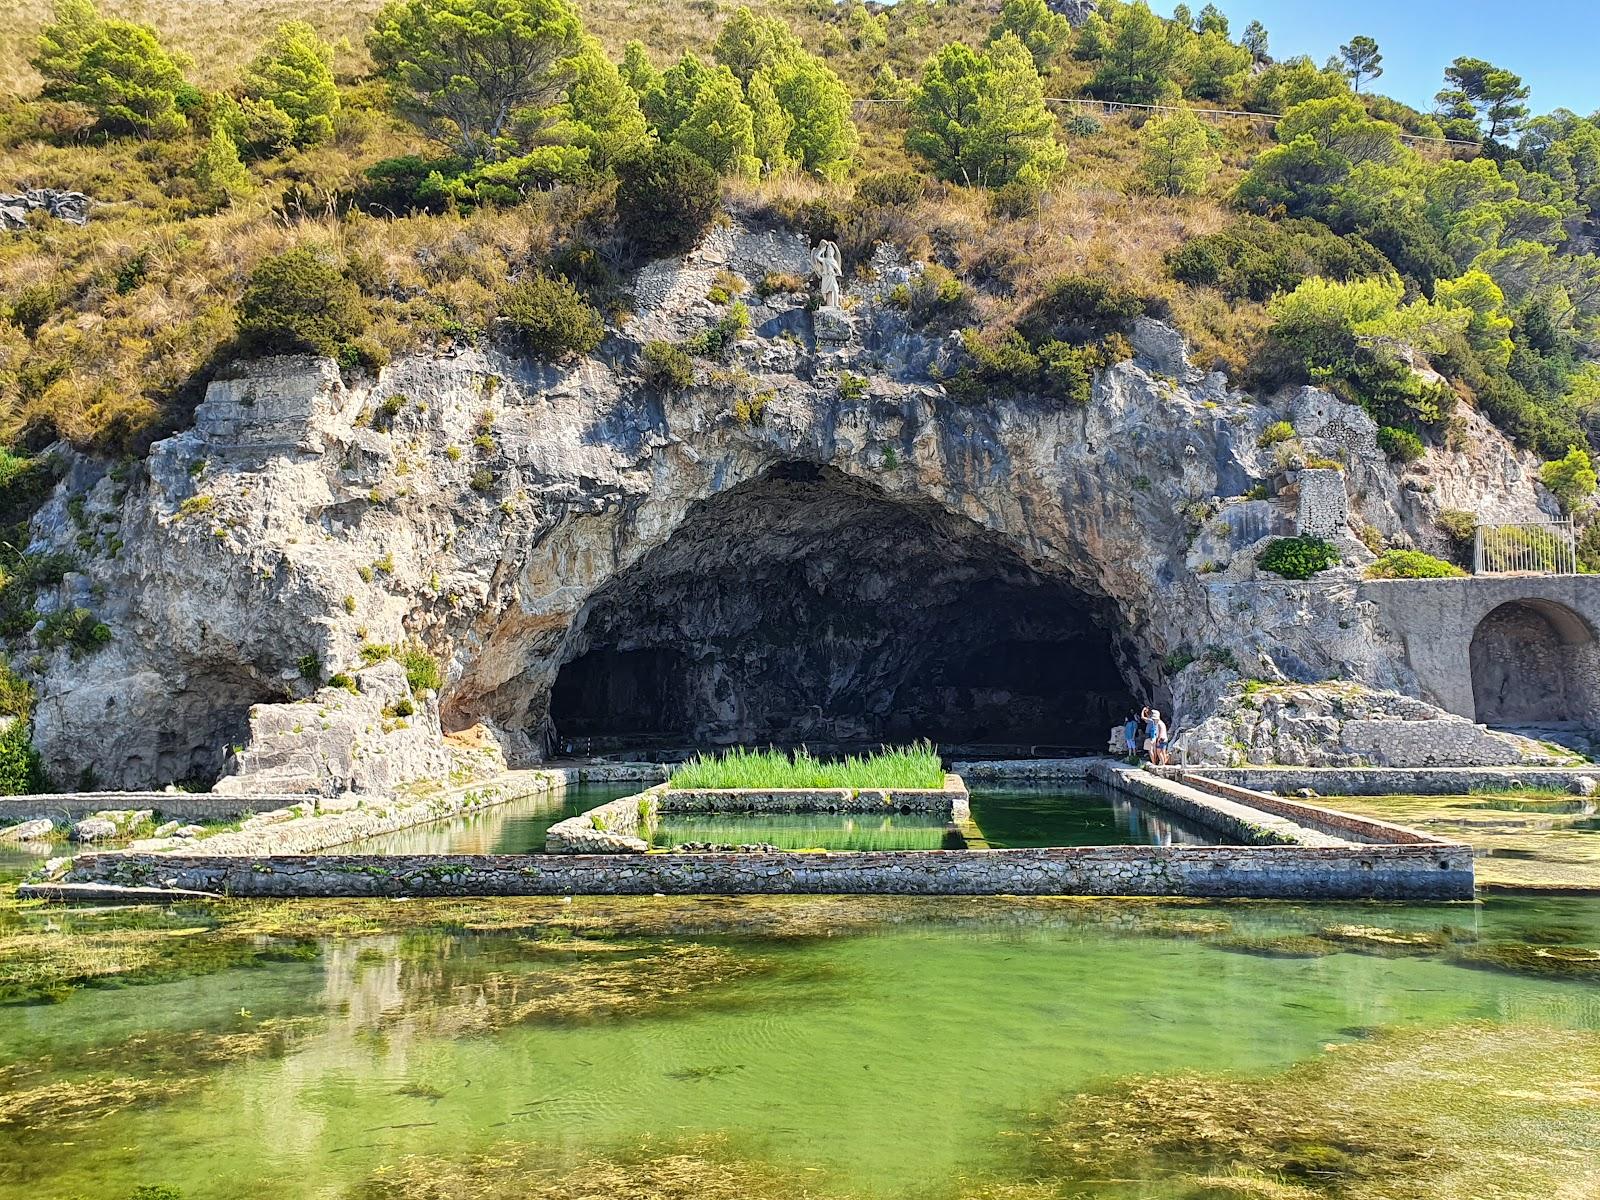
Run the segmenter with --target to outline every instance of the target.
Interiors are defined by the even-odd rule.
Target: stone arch
[[[923,496],[898,494],[825,465],[782,460],[757,475],[700,499],[648,550],[598,579],[557,646],[539,650],[548,667],[509,683],[499,698],[516,695],[528,704],[524,713],[499,715],[558,747],[568,737],[616,744],[761,742],[854,745],[927,736],[946,744],[1055,745],[1097,749],[1143,684],[1115,605],[1069,578],[1063,568],[1028,560],[1014,540]],[[525,629],[498,640],[547,640],[551,630]]]
[[[1481,619],[1474,630],[1469,651],[1476,719],[1482,723],[1502,726],[1577,725],[1600,726],[1600,642],[1588,621],[1567,606],[1540,598],[1527,598],[1500,604]]]

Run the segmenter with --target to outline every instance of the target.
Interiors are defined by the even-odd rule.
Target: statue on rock
[[[819,278],[822,307],[841,308],[842,257],[836,243],[825,239],[812,251],[811,258],[813,273]]]
[[[830,353],[844,350],[854,338],[854,322],[842,306],[841,282],[843,273],[842,256],[836,243],[830,240],[823,240],[812,250],[810,260],[814,275],[818,278],[821,304],[813,315],[813,329],[818,349]]]

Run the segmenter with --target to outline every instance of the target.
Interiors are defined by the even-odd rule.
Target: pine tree
[[[1143,152],[1141,171],[1150,190],[1170,196],[1190,195],[1202,192],[1221,165],[1220,157],[1214,151],[1208,131],[1192,111],[1184,109],[1167,117],[1148,122],[1141,133]]]
[[[270,106],[289,119],[292,142],[304,146],[325,140],[333,134],[333,118],[341,103],[332,72],[333,49],[318,36],[314,28],[304,21],[290,21],[279,26],[268,44],[246,70],[244,81],[244,97],[262,107]]]
[[[1021,39],[1032,55],[1037,69],[1043,71],[1071,38],[1071,26],[1065,17],[1050,10],[1045,0],[1005,0],[998,19],[989,32],[989,42],[995,42],[1006,33],[1012,33]]]
[[[760,167],[755,153],[754,120],[738,80],[726,66],[720,66],[704,75],[691,108],[674,133],[675,142],[704,160],[720,174],[753,177]]]
[[[186,82],[182,71],[186,61],[166,50],[151,27],[117,19],[103,20],[91,0],[59,0],[55,12],[56,20],[41,32],[33,64],[44,78],[44,96],[83,105],[95,114],[101,127],[110,132],[127,132],[142,136],[167,137],[181,132],[187,123],[183,110],[199,102],[199,94]]]
[[[1343,65],[1343,71],[1350,80],[1354,91],[1359,93],[1363,82],[1375,79],[1383,74],[1382,56],[1377,42],[1371,37],[1358,35],[1347,44],[1340,47],[1340,59]]]
[[[999,186],[1021,176],[1040,184],[1064,161],[1064,153],[1054,140],[1055,119],[1044,104],[1042,84],[1027,49],[1014,34],[1007,33],[981,55],[962,43],[951,43],[930,59],[911,101],[912,123],[906,138],[907,148],[927,159],[943,178],[976,185]]]
[[[224,125],[219,122],[212,129],[208,143],[197,160],[194,171],[195,182],[206,202],[214,208],[224,208],[249,192],[252,187],[250,176],[241,158],[237,147]]]

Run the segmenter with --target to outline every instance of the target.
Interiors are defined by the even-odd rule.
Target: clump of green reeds
[[[818,759],[804,748],[791,752],[770,748],[763,750],[736,748],[715,756],[699,755],[673,769],[670,783],[676,789],[892,788],[942,788],[944,774],[938,750],[930,741],[920,741],[904,747],[885,747],[872,754],[829,761]]]

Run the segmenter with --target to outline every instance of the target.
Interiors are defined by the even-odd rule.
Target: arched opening
[[[1561,604],[1531,598],[1501,605],[1484,617],[1475,630],[1469,652],[1477,720],[1488,725],[1516,726],[1600,725],[1600,652],[1593,630],[1583,618]]]
[[[1128,656],[1115,645],[1113,607],[1058,575],[1029,564],[1001,538],[928,502],[905,502],[830,469],[792,463],[696,505],[670,539],[597,591],[580,616],[549,701],[557,742],[592,739],[597,747],[766,743],[845,747],[929,736],[947,746],[1024,747],[1040,744],[1098,750],[1132,701]]]

